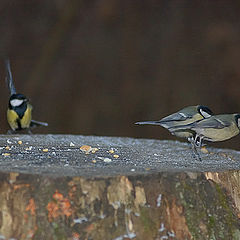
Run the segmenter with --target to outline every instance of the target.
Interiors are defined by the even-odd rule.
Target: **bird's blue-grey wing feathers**
[[[188,115],[187,113],[177,112],[178,113],[174,113],[168,116],[163,118],[160,121],[159,119],[160,124],[162,121],[162,123],[164,122],[179,121],[184,121],[192,117],[192,115]]]
[[[222,120],[223,119],[219,119],[217,118],[212,117],[210,118],[209,118],[205,120],[200,121],[193,124],[193,128],[208,128],[221,129],[227,127],[229,127],[231,124],[231,122]]]

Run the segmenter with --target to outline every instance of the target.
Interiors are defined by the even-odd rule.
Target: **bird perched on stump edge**
[[[12,131],[10,132],[14,132],[19,130],[26,129],[31,133],[30,128],[38,126],[48,126],[48,123],[36,121],[32,119],[32,106],[29,102],[28,98],[24,95],[16,92],[15,85],[14,87],[13,79],[10,66],[10,62],[8,58],[6,61],[5,59],[6,77],[6,81],[10,92],[10,96],[7,113],[7,120],[10,127]]]
[[[215,142],[224,141],[229,139],[239,134],[240,132],[240,114],[236,113],[234,114],[225,114],[215,115],[201,121],[195,122],[184,126],[183,129],[184,130],[188,129],[195,132],[196,134],[193,142],[197,147],[201,147],[203,141]],[[181,131],[181,126],[176,126],[178,127],[174,127],[174,131]],[[171,127],[169,130],[171,131]]]
[[[211,110],[208,107],[200,105],[195,105],[197,106],[189,106],[182,109],[177,112],[165,117],[160,120],[156,121],[149,121],[137,122],[134,124],[143,125],[147,125],[145,124],[154,125],[159,125],[165,128],[170,131],[171,134],[176,136],[179,137],[188,139],[188,141],[192,142],[192,140],[195,136],[195,132],[191,129],[187,127],[188,128],[184,128],[184,126],[187,126],[192,123],[211,117],[213,114]]]
[[[171,134],[176,136],[178,137],[185,138],[191,143],[192,147],[192,148],[198,159],[202,160],[201,159],[196,149],[195,138],[196,140],[196,133],[192,128],[188,128],[190,124],[210,118],[213,114],[213,113],[208,107],[201,105],[198,105],[194,106],[189,106],[182,109],[177,112],[165,117],[160,120],[156,121],[149,121],[137,122],[134,124],[143,125],[147,124],[152,125],[159,125],[167,129]]]

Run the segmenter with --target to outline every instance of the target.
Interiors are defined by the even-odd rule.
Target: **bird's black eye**
[[[208,107],[204,106],[200,106],[198,107],[198,111],[204,118],[208,118],[212,116],[213,114],[213,113]]]

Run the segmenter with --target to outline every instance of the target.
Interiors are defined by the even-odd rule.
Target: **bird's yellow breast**
[[[20,119],[17,113],[13,110],[8,109],[7,112],[7,120],[12,130],[16,130],[19,128],[18,121],[22,129],[27,128],[31,127],[30,126],[31,121],[32,117],[32,107],[29,103],[26,110],[24,113],[23,117]]]
[[[31,121],[32,117],[32,109],[31,105],[28,105],[28,106],[21,120],[20,119],[21,127],[24,128],[29,128],[30,126]]]
[[[17,119],[19,118],[17,113],[13,110],[8,109],[7,112],[7,119],[8,123],[10,126],[12,130],[16,130],[18,128]]]

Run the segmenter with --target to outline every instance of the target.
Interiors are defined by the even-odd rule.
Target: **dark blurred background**
[[[57,0],[53,1],[25,0],[1,0],[0,5],[0,78],[1,92],[0,97],[1,133],[6,133],[8,128],[5,114],[8,102],[8,91],[5,85],[4,57],[9,56],[17,90],[30,98],[34,108],[33,117],[37,120],[49,122],[49,127],[37,129],[35,133],[54,133],[135,137],[165,139],[177,139],[161,127],[143,126],[134,126],[134,122],[142,120],[157,120],[188,105],[203,104],[208,106],[216,113],[227,113],[240,112],[240,1],[227,1],[151,0],[132,1],[126,0]],[[240,135],[217,146],[240,149]]]

